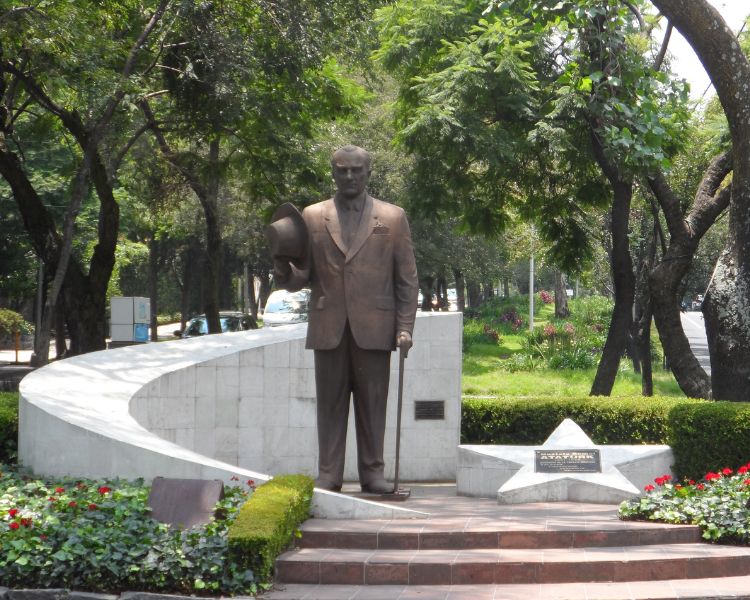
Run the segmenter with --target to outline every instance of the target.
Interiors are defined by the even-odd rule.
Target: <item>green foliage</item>
[[[606,338],[612,307],[610,300],[597,296],[576,299],[570,302],[571,316],[564,320],[553,319],[551,303],[544,301],[546,295],[551,301],[551,296],[542,290],[535,304],[535,316],[542,319],[532,333],[527,331],[523,315],[528,314],[528,299],[523,297],[511,298],[493,298],[476,309],[465,311],[464,332],[464,350],[470,350],[475,345],[489,342],[499,344],[503,339],[494,339],[489,333],[494,331],[503,336],[518,336],[522,343],[523,349],[521,355],[515,353],[502,363],[502,367],[512,372],[533,370],[538,368],[567,369],[587,369],[595,366]]]
[[[18,419],[18,406],[19,396],[17,392],[0,392],[0,463],[10,464],[15,462],[17,455]]]
[[[52,587],[109,592],[132,590],[175,593],[252,594],[256,589],[256,579],[252,572],[232,561],[228,551],[227,532],[240,507],[247,499],[248,492],[240,488],[227,488],[225,498],[216,507],[222,518],[188,530],[175,529],[151,519],[147,501],[149,489],[140,482],[75,480],[50,481],[34,479],[3,468],[0,477],[0,577],[6,586],[40,588]]]
[[[33,326],[24,320],[22,316],[14,311],[7,309],[0,308],[0,338],[5,337],[11,337],[16,333],[28,334],[33,332]]]
[[[261,581],[269,580],[272,572],[274,560],[288,544],[297,531],[301,522],[308,518],[314,483],[311,478],[303,475],[280,475],[258,488],[252,498],[241,510],[237,519],[231,527],[229,533],[229,544],[234,560],[252,570]]]
[[[607,398],[575,397],[507,397],[492,399],[465,399],[462,404],[462,443],[481,444],[541,444],[565,418],[571,418],[598,444],[664,444],[669,436],[669,415],[671,410],[678,406],[695,404],[703,401],[660,397],[611,397]]]
[[[469,1],[404,0],[390,4],[376,13],[381,45],[375,56],[401,85],[397,105],[398,142],[415,157],[412,194],[415,207],[425,214],[444,213],[458,216],[475,231],[486,233],[501,231],[515,216],[536,221],[552,260],[569,272],[580,272],[592,259],[596,225],[594,215],[612,197],[594,157],[593,137],[602,144],[602,154],[626,174],[666,166],[684,138],[687,94],[683,84],[652,68],[656,45],[649,42],[630,10],[623,4],[597,1],[518,0],[486,4]]]
[[[750,403],[714,402],[707,404],[678,405],[669,415],[669,435],[667,442],[675,451],[675,471],[695,479],[717,466],[723,467],[745,463],[750,455]]]
[[[668,475],[655,478],[655,485],[646,486],[647,494],[640,498],[621,503],[619,514],[622,519],[656,521],[699,525],[704,539],[715,542],[739,544],[750,544],[750,481],[748,477],[749,465],[742,465],[735,473],[726,467],[693,479],[686,479],[679,483],[673,483]]]

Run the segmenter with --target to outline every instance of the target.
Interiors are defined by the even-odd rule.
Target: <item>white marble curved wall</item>
[[[315,475],[316,454],[313,355],[304,349],[305,324],[129,347],[83,355],[52,364],[25,377],[20,386],[19,460],[34,472],[54,476],[152,478],[158,475],[173,477],[218,478],[229,482],[234,475],[264,481],[273,473],[301,472]],[[455,313],[419,314],[415,332],[415,346],[407,361],[402,437],[401,476],[403,480],[455,479],[460,420],[461,315]],[[317,490],[312,507],[316,516],[365,518],[419,515],[397,507],[361,501]],[[443,421],[414,421],[414,399],[444,400],[446,417]],[[394,353],[385,459],[392,472],[396,397],[396,357]],[[347,477],[354,479],[354,442],[351,434],[347,452]]]

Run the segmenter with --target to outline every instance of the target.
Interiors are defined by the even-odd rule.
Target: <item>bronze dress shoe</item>
[[[328,480],[319,478],[315,480],[313,487],[335,492],[340,492],[342,487],[340,484],[336,484]]]
[[[384,494],[393,492],[393,484],[389,483],[384,479],[378,479],[370,482],[366,484],[361,484],[362,492],[366,493],[375,494]]]

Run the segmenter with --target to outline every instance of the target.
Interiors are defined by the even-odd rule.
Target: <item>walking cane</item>
[[[395,470],[394,486],[393,493],[395,498],[401,499],[405,499],[410,495],[410,491],[405,489],[399,490],[399,471],[400,451],[401,421],[403,398],[403,394],[404,372],[405,360],[408,354],[408,349],[402,345],[399,348],[399,368],[398,391],[397,414],[396,437]]]

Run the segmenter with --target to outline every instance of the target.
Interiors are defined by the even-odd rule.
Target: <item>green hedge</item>
[[[19,397],[17,392],[0,392],[0,463],[11,464],[15,462],[17,454],[18,416],[18,399]]]
[[[461,440],[467,444],[515,444],[528,445],[541,444],[560,423],[565,418],[571,418],[598,444],[656,444],[667,443],[668,419],[671,410],[681,404],[686,405],[704,404],[704,401],[662,397],[597,397],[563,398],[546,396],[534,398],[507,397],[494,399],[466,399],[463,403]]]
[[[699,479],[708,472],[726,467],[735,468],[750,461],[750,403],[733,403],[661,397],[581,398],[528,398],[509,397],[493,399],[467,399],[463,401],[461,439],[464,444],[508,444],[531,445],[541,444],[565,417],[571,418],[598,444],[668,444],[673,450],[675,459],[674,470],[678,476]]]
[[[275,559],[289,543],[301,523],[308,518],[314,483],[310,477],[302,475],[280,475],[259,487],[243,507],[229,530],[229,547],[234,560],[238,563],[252,570],[257,578],[262,581],[270,579]]]
[[[690,405],[679,405],[670,411],[666,443],[672,447],[675,457],[675,472],[696,480],[710,471],[716,471],[725,467],[736,468],[750,461],[750,403],[714,402]]]

